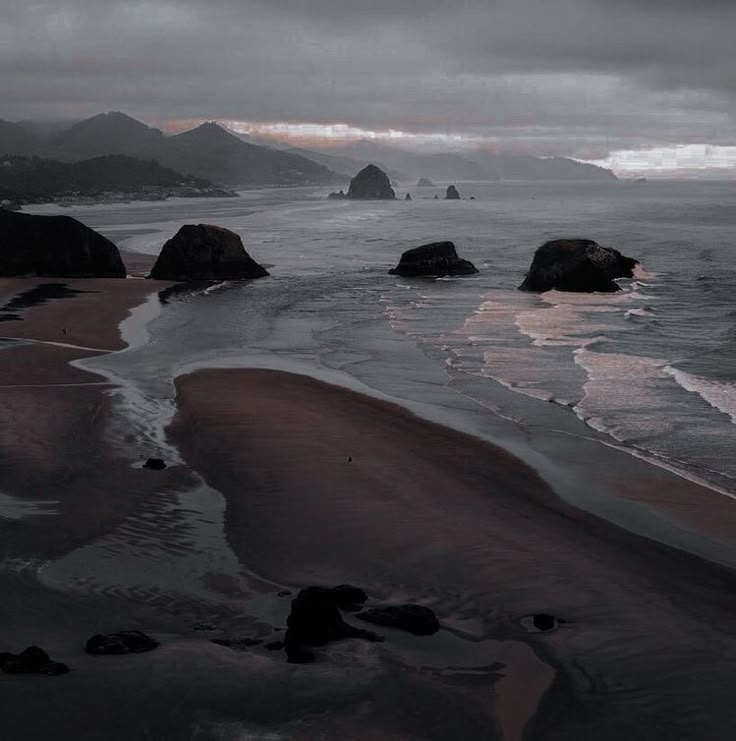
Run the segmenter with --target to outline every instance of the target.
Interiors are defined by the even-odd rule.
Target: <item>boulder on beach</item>
[[[163,470],[167,468],[166,463],[162,459],[158,458],[148,458],[142,467],[152,470]]]
[[[424,606],[411,604],[379,607],[366,610],[358,614],[357,617],[367,622],[384,626],[397,628],[418,636],[432,635],[438,631],[440,627],[439,621],[432,610]]]
[[[423,245],[404,252],[397,267],[390,270],[389,273],[408,277],[418,277],[422,276],[433,277],[476,274],[478,271],[470,261],[458,257],[454,243],[450,241],[445,241]]]
[[[383,200],[395,199],[395,193],[388,178],[387,174],[375,165],[371,164],[361,170],[351,181],[349,189],[347,194],[347,198],[354,199],[385,199]]]
[[[225,228],[206,224],[189,224],[181,227],[175,236],[166,242],[148,278],[164,280],[186,281],[193,280],[224,280],[253,279],[268,276],[268,272],[250,257],[244,247],[240,236]]]
[[[30,674],[61,675],[69,672],[69,667],[61,662],[52,661],[47,652],[37,646],[30,646],[18,655],[0,651],[0,669],[4,672],[10,674]]]
[[[554,289],[561,291],[576,292],[614,292],[621,289],[615,282],[616,278],[631,277],[638,261],[623,255],[615,249],[604,247],[591,240],[583,239],[561,239],[547,242],[536,250],[530,269],[519,289],[532,292],[542,292]]]
[[[455,185],[449,185],[446,190],[445,199],[448,200],[459,200],[460,196]]]
[[[432,181],[432,180],[426,177],[422,177],[418,180],[417,185],[417,187],[435,187],[435,185]]]
[[[135,630],[129,630],[111,634],[96,634],[87,641],[85,648],[87,653],[95,655],[121,655],[135,653],[141,653],[151,651],[160,645],[157,641],[142,632]]]
[[[287,621],[287,630],[285,638],[285,647],[288,660],[293,663],[307,663],[314,660],[314,654],[306,646],[321,646],[333,641],[349,638],[358,638],[371,641],[380,641],[384,639],[374,633],[353,626],[345,622],[339,609],[361,601],[364,594],[353,591],[355,588],[343,586],[333,590],[322,587],[311,587],[303,590],[292,600],[291,611]]]
[[[75,219],[62,215],[56,216],[34,215],[0,208],[0,276],[45,276],[87,278],[126,278],[126,270],[116,246],[112,242]]]

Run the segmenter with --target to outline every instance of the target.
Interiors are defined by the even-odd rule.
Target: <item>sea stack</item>
[[[471,262],[458,257],[454,243],[450,241],[439,242],[427,244],[404,252],[397,267],[390,270],[389,273],[406,277],[435,277],[465,275],[475,274],[479,272]]]
[[[459,200],[460,196],[455,185],[449,185],[446,190],[445,199],[448,200]]]
[[[411,201],[412,199],[411,194],[408,192],[407,191],[405,198],[406,201]]]
[[[361,170],[351,181],[347,196],[350,199],[375,199],[390,200],[395,199],[395,193],[391,185],[387,174],[375,165],[371,164]]]
[[[0,276],[45,276],[77,278],[126,278],[126,270],[116,246],[109,240],[80,222],[68,216],[50,216],[34,215],[0,208]]]
[[[246,251],[239,235],[222,227],[204,224],[182,226],[176,235],[165,243],[148,278],[179,281],[200,280],[224,280],[253,279],[268,276],[268,272],[251,258]]]
[[[422,177],[418,180],[417,185],[417,187],[435,187],[435,186],[431,179],[430,179],[426,177]]]
[[[534,292],[542,292],[554,289],[561,291],[576,292],[614,292],[621,289],[615,282],[616,278],[631,277],[638,261],[623,255],[615,249],[604,247],[591,240],[583,239],[561,239],[547,242],[536,250],[531,266],[519,290]]]

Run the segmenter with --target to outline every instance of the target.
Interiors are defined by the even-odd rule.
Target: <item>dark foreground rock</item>
[[[351,181],[347,196],[350,199],[385,199],[383,200],[395,199],[395,192],[386,173],[376,166],[371,164],[362,169]]]
[[[339,610],[338,604],[355,604],[356,600],[350,597],[343,587],[333,590],[321,587],[313,587],[302,590],[292,601],[291,611],[287,621],[287,630],[285,638],[285,647],[288,660],[293,663],[308,663],[314,660],[314,654],[306,646],[322,646],[328,643],[348,638],[358,638],[371,641],[380,641],[384,639],[374,633],[353,626],[345,622]]]
[[[542,292],[554,289],[561,291],[576,292],[614,292],[621,289],[613,279],[625,277],[632,277],[634,268],[638,263],[635,259],[624,256],[615,249],[604,247],[591,240],[581,239],[563,239],[546,242],[536,250],[531,267],[519,289],[532,292]]]
[[[163,470],[167,468],[166,463],[162,459],[158,458],[148,458],[142,467],[152,470]]]
[[[33,275],[44,276],[73,277],[126,278],[126,271],[117,248],[112,242],[80,222],[68,216],[45,216],[0,209],[0,277]]]
[[[532,618],[532,624],[538,629],[542,631],[548,631],[552,630],[556,627],[557,623],[556,619],[553,616],[546,613],[537,613]]]
[[[431,609],[420,605],[408,604],[404,605],[380,607],[363,611],[356,616],[364,621],[379,625],[397,628],[418,636],[432,635],[438,631],[440,627],[439,621]]]
[[[431,277],[474,274],[479,272],[471,262],[458,257],[454,243],[449,241],[423,245],[404,252],[397,267],[390,270],[390,274],[412,277],[426,276]]]
[[[226,280],[253,279],[268,276],[268,272],[248,255],[239,236],[233,232],[221,227],[204,224],[182,226],[175,236],[166,242],[149,276],[154,279],[182,281],[197,280]]]
[[[95,655],[119,655],[152,651],[160,645],[156,640],[139,631],[129,630],[107,635],[97,634],[91,637],[87,642],[85,648],[87,653]]]
[[[10,674],[30,674],[61,675],[69,672],[69,667],[63,663],[52,661],[48,654],[38,646],[30,646],[18,655],[4,652],[0,652],[0,668],[4,672]]]
[[[460,200],[460,195],[455,185],[449,185],[446,190],[445,199],[448,200]]]

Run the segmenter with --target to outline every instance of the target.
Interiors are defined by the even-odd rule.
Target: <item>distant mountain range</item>
[[[152,160],[145,161],[123,155],[108,155],[71,163],[67,163],[31,156],[10,155],[0,158],[0,199],[20,204],[87,198],[99,198],[115,194],[130,197],[159,198],[172,195],[181,196],[226,196],[231,194],[204,179],[191,176],[185,176]]]
[[[107,155],[123,155],[149,161],[153,160],[177,172],[229,186],[253,187],[338,184],[353,176],[369,163],[377,164],[394,180],[415,180],[422,176],[444,181],[493,180],[569,180],[592,181],[615,180],[615,175],[610,170],[564,158],[546,158],[509,154],[502,155],[480,150],[461,155],[454,153],[416,153],[366,140],[338,148],[315,150],[300,149],[277,143],[267,146],[231,132],[216,123],[206,123],[180,134],[169,136],[122,113],[112,111],[69,125],[42,125],[32,122],[13,123],[0,120],[0,155],[34,155],[63,162],[77,162]]]
[[[206,123],[192,130],[173,136],[166,136],[159,130],[145,125],[122,113],[114,112],[92,117],[46,136],[35,133],[32,128],[7,122],[0,122],[0,154],[35,155],[63,162],[74,162],[114,154],[155,161],[178,172],[230,186],[278,186],[331,184],[341,179],[326,167],[299,155],[249,144],[215,123]]]
[[[383,162],[387,167],[403,173],[405,181],[426,177],[441,181],[495,181],[500,180],[559,181],[616,181],[616,175],[608,169],[566,158],[547,158],[514,154],[498,154],[484,150],[471,151],[464,154],[448,153],[417,153],[365,140],[342,147],[322,150],[332,157],[347,157],[366,162]]]

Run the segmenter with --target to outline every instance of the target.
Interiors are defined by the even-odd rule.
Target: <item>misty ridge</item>
[[[201,179],[200,188],[216,185],[235,187],[331,185],[345,182],[367,164],[373,163],[387,171],[392,180],[413,180],[424,177],[446,180],[482,181],[514,180],[549,181],[611,181],[617,178],[610,170],[562,157],[548,158],[477,150],[463,155],[451,152],[424,153],[363,141],[323,150],[310,150],[272,142],[264,143],[230,131],[215,122],[204,123],[183,133],[168,135],[123,113],[110,111],[70,125],[50,126],[31,121],[19,123],[0,121],[0,157],[4,157],[7,171],[10,156],[35,157],[60,163],[76,163],[114,155],[154,162],[174,172],[182,182],[189,178]],[[162,178],[149,167],[136,170],[141,178],[137,185],[156,185]],[[45,171],[54,171],[63,181],[63,168],[44,165]],[[2,185],[6,191],[11,188],[6,172]]]

